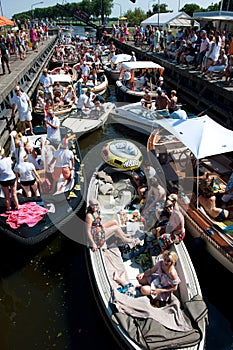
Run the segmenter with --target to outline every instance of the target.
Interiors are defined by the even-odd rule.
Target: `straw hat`
[[[89,202],[89,204],[90,206],[99,205],[99,204],[98,200],[94,199],[90,199]]]

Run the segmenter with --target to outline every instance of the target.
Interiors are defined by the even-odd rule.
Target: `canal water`
[[[98,348],[104,346],[113,350],[117,349],[96,304],[91,288],[85,263],[85,247],[58,232],[46,244],[35,248],[25,248],[8,241],[1,234],[0,241],[0,350],[7,350],[43,350],[58,349],[56,350],[77,350]],[[232,293],[231,289],[232,275],[222,267],[204,250],[199,241],[194,242],[187,233],[185,241],[196,269],[204,297],[209,310],[209,323],[207,335],[207,350],[233,350],[232,313]],[[96,145],[105,140],[126,137],[137,140],[146,145],[146,138],[133,131],[127,130],[124,126],[109,124],[79,141],[84,162],[88,162],[89,156]],[[108,101],[115,101],[114,86],[110,86]]]

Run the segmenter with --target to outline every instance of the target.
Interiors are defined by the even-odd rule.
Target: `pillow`
[[[104,171],[101,171],[97,172],[97,174],[98,178],[105,181],[106,182],[108,182],[112,184],[113,182],[112,178],[110,177],[112,176],[107,175]]]
[[[104,195],[109,194],[111,193],[113,189],[113,185],[109,183],[108,183],[101,185],[99,188],[99,192]]]

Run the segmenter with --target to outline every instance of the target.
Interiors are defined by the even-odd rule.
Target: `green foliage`
[[[195,4],[188,4],[184,5],[184,7],[180,9],[180,12],[184,12],[186,13],[190,16],[192,16],[194,12],[203,12],[203,10],[199,5]]]
[[[166,4],[160,4],[160,6],[157,4],[153,4],[152,8],[153,12],[154,13],[158,13],[158,8],[160,13],[166,13],[171,11],[169,10],[167,10],[168,5]]]
[[[126,18],[127,16],[129,26],[140,25],[141,22],[147,18],[147,16],[144,11],[143,12],[140,8],[136,8],[132,11],[133,10],[128,10],[124,15]]]

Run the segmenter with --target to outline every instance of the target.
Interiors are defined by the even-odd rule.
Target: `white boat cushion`
[[[109,194],[111,194],[113,190],[113,188],[114,188],[112,184],[108,183],[104,183],[100,185],[99,188],[99,192],[104,195]]]

